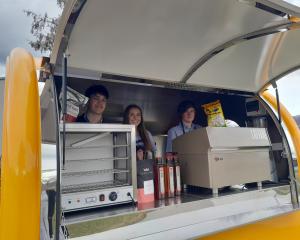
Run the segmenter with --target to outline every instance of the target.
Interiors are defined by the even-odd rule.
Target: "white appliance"
[[[208,127],[201,128],[185,134],[177,138],[173,142],[173,149],[178,153],[181,164],[182,174],[182,179],[184,184],[208,188],[212,189],[214,194],[218,195],[218,188],[239,184],[258,182],[259,187],[261,187],[261,182],[265,180],[271,180],[271,168],[269,152],[271,144],[267,132],[265,128],[243,128]]]
[[[136,201],[136,157],[135,134],[135,128],[131,125],[109,124],[89,124],[75,123],[66,125],[65,163],[62,170],[62,208],[66,211],[71,211],[90,208],[120,204]]]

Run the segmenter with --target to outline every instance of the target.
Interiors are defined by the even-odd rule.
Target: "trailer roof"
[[[121,0],[70,0],[64,10],[57,33],[51,58],[51,63],[55,64],[58,73],[63,53],[66,49],[70,55],[68,63],[69,71],[83,77],[100,78],[103,73],[146,79],[155,81],[184,83],[193,85],[251,92],[257,92],[267,83],[278,76],[300,65],[300,57],[298,43],[300,39],[300,31],[296,29],[299,23],[291,23],[284,14],[288,13],[299,14],[299,8],[286,3],[280,4],[275,1],[228,0],[224,1],[212,0]]]

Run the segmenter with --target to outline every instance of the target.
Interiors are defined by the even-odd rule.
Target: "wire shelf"
[[[79,146],[75,147],[74,145],[74,147],[70,146],[66,146],[65,149],[75,150],[76,149],[93,149],[97,148],[95,149],[100,148],[118,148],[123,147],[127,147],[131,146],[127,144],[123,144],[121,145],[105,145],[89,146]]]
[[[123,160],[127,160],[130,158],[126,157],[118,157],[112,158],[114,157],[109,157],[105,158],[101,158],[87,159],[66,159],[66,161],[75,162],[79,162],[94,161],[114,161]]]
[[[119,181],[116,180],[112,181],[106,181],[93,183],[89,183],[72,185],[62,186],[62,193],[64,194],[69,193],[80,192],[84,192],[89,191],[98,190],[116,187],[129,186],[129,183],[127,182]]]
[[[115,174],[128,173],[131,171],[127,169],[100,169],[98,170],[83,171],[77,172],[62,172],[62,176],[65,177],[82,176],[86,176],[100,174],[106,174],[110,173]]]

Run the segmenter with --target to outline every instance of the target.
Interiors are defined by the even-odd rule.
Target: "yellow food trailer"
[[[300,156],[300,136],[298,127],[286,108],[280,102],[280,94],[276,81],[300,67],[299,43],[300,39],[300,8],[287,1],[268,0],[254,1],[228,0],[224,1],[168,0],[159,1],[133,0],[68,0],[58,26],[50,59],[44,58],[38,67],[30,54],[23,49],[15,48],[7,59],[6,69],[2,140],[0,219],[0,239],[145,239],[284,239],[300,236],[300,221],[297,166]],[[123,112],[127,105],[134,103],[142,107],[146,127],[153,134],[157,149],[155,156],[165,158],[166,132],[177,123],[176,107],[183,100],[192,100],[197,106],[197,123],[203,127],[176,139],[175,146],[181,163],[183,190],[181,195],[142,204],[138,201],[135,134],[135,127],[123,124]],[[73,100],[77,115],[84,110],[84,93],[87,88],[99,84],[105,86],[110,94],[105,113],[106,124],[83,124],[66,122],[62,115],[67,113]],[[239,127],[218,128],[209,126],[201,106],[220,99],[225,117],[235,122]],[[296,153],[294,160],[283,124],[292,138]],[[275,88],[276,98],[268,92],[267,88]],[[78,97],[75,101],[71,98],[72,94]]]

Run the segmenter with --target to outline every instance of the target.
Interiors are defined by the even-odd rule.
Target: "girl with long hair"
[[[138,105],[133,104],[128,106],[127,106],[124,113],[123,123],[126,124],[130,124],[135,125],[136,131],[136,145],[137,149],[142,149],[145,151],[150,151],[155,152],[156,148],[154,140],[152,134],[145,128],[142,110]]]

